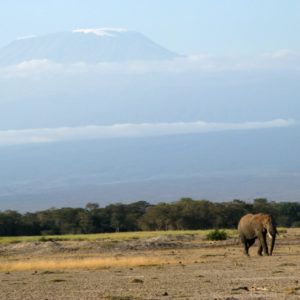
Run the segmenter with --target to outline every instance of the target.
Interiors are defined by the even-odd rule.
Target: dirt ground
[[[257,246],[250,247],[250,257],[246,257],[242,252],[242,247],[236,237],[221,242],[208,242],[192,237],[180,236],[174,237],[160,237],[129,241],[117,242],[98,241],[94,242],[83,241],[71,242],[33,242],[5,245],[0,245],[0,264],[15,262],[52,259],[67,260],[71,258],[75,258],[83,261],[87,258],[110,258],[116,261],[121,258],[144,257],[145,264],[119,266],[117,263],[111,266],[53,269],[42,268],[23,271],[11,271],[4,270],[0,272],[0,299],[41,300],[80,299],[84,300],[95,299],[127,300],[140,299],[268,299],[300,299],[300,229],[290,229],[285,233],[281,233],[277,240],[273,255],[269,257],[260,257],[256,254]],[[146,264],[149,258],[156,258],[160,263]]]

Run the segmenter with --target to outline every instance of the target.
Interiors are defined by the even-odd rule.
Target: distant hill
[[[300,159],[299,161],[300,140],[294,138],[299,132],[299,125],[289,128],[242,131],[140,138],[127,138],[17,146],[0,148],[0,209],[15,207],[24,210],[31,210],[64,206],[83,206],[88,202],[98,202],[102,205],[118,202],[129,203],[135,201],[144,200],[152,203],[163,201],[175,201],[182,197],[191,197],[195,199],[207,198],[212,201],[224,201],[236,198],[246,200],[265,196],[271,201],[299,201]]]
[[[138,60],[153,60],[172,59],[179,56],[155,43],[142,34],[137,32],[126,30],[128,29],[108,28],[101,28],[97,29],[81,29],[70,32],[62,32],[44,35],[45,36],[32,36],[21,38],[0,49],[0,66],[5,66],[20,63],[24,61],[39,60],[46,59],[56,63],[75,63],[82,62],[92,64],[103,62]]]

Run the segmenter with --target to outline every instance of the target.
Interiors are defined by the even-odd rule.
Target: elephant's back
[[[240,220],[238,224],[238,230],[240,233],[245,231],[245,227],[248,227],[248,225],[251,221],[252,220],[254,215],[252,214],[246,214],[248,215],[244,215]]]

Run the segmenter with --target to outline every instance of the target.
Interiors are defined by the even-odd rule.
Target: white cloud
[[[262,54],[262,56],[273,58],[280,58],[284,57],[297,55],[297,53],[292,51],[288,49],[282,49],[274,52],[266,53]]]
[[[40,60],[35,60],[25,61],[21,63],[16,65],[12,65],[1,69],[0,72],[4,78],[22,78],[39,76],[43,74],[49,74],[62,73],[63,71],[63,66],[59,64],[54,63],[46,59],[42,59]]]
[[[0,69],[0,78],[10,78],[50,76],[59,74],[69,76],[84,73],[94,76],[98,75],[117,74],[133,74],[156,73],[178,73],[191,72],[214,73],[226,71],[274,70],[300,70],[300,54],[286,49],[277,51],[273,53],[266,53],[254,56],[221,56],[201,54],[177,58],[172,60],[146,61],[107,62],[103,62],[96,64],[89,64],[82,62],[71,64],[62,64],[54,63],[47,59],[25,61],[19,64]]]
[[[19,64],[0,69],[0,77],[5,78],[12,78],[45,76],[61,74],[62,75],[74,75],[84,73],[92,75],[123,74],[165,73],[201,72],[206,73],[229,71],[269,70],[285,70],[287,69],[300,70],[300,54],[286,49],[277,51],[273,53],[266,53],[254,56],[221,56],[201,54],[177,58],[173,60],[155,61],[138,61],[116,62],[103,62],[96,64],[89,64],[82,62],[71,64],[62,64],[54,63],[47,59],[25,61]],[[124,30],[122,29],[113,29],[116,30]]]
[[[282,127],[287,127],[296,123],[292,120],[277,119],[272,121],[258,122],[230,123],[218,123],[198,121],[194,122],[155,123],[129,124],[117,124],[106,126],[97,126],[93,125],[89,126],[75,127],[45,128],[38,129],[10,130],[0,131],[0,146],[5,146],[23,144],[40,143],[44,143],[75,140],[99,139],[108,138],[137,137],[159,136],[180,134],[197,133],[234,130],[247,130]]]
[[[250,56],[227,56],[205,55],[204,54],[188,56],[187,60],[193,63],[195,69],[200,68],[198,69],[216,72],[220,71],[233,70],[231,71],[238,70],[242,71],[255,70],[280,70],[285,69],[300,70],[300,53],[295,52],[287,49],[284,49],[273,52]]]

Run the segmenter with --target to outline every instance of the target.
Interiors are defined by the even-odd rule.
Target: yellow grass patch
[[[83,268],[94,269],[106,267],[122,267],[126,266],[131,267],[135,266],[160,265],[171,263],[178,263],[178,260],[174,261],[168,260],[152,257],[115,257],[113,258],[90,258],[76,259],[72,258],[64,259],[41,259],[21,261],[16,261],[2,262],[0,266],[0,271],[4,272],[11,271],[45,270],[72,269]]]
[[[187,236],[204,237],[212,230],[181,230],[177,231],[173,230],[174,231],[151,231],[129,232],[109,233],[87,234],[65,235],[58,235],[36,236],[28,236],[6,237],[0,237],[0,244],[20,243],[25,242],[35,242],[58,241],[87,241],[108,240],[117,241],[132,240],[150,238],[154,237],[169,236]],[[230,229],[226,229],[226,233],[231,236],[237,236],[237,230]]]

